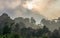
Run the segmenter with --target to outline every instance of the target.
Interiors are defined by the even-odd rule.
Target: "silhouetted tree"
[[[14,35],[10,38],[19,38],[19,34],[12,34]]]
[[[6,22],[4,27],[3,30],[3,34],[7,34],[11,32],[11,28],[9,26],[7,22]]]
[[[42,32],[44,33],[48,33],[49,31],[49,29],[45,26],[43,26]]]
[[[25,18],[24,21],[26,22],[30,22],[29,19],[30,18]]]
[[[31,23],[35,24],[36,22],[34,18],[32,16],[31,18]]]
[[[43,32],[42,34],[42,29],[40,27],[40,30],[39,28],[35,34],[35,36],[39,37],[42,36]]]
[[[19,28],[19,24],[17,23],[15,26],[14,31],[15,33],[19,33],[20,32]]]
[[[52,37],[50,38],[59,38],[59,31],[56,29],[55,29],[52,34]]]

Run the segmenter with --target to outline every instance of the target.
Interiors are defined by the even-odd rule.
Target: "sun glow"
[[[30,1],[26,1],[23,5],[24,8],[28,9],[28,10],[32,10],[34,13],[36,12],[37,13],[46,17],[47,19],[54,19],[56,18],[59,17],[59,12],[60,12],[59,10],[60,10],[59,8],[59,3],[58,3],[56,1],[54,2],[54,0],[30,0]],[[57,12],[55,13],[55,12]],[[55,4],[56,3],[56,4]],[[57,4],[57,5],[56,5]]]
[[[31,10],[33,7],[33,3],[31,2],[29,3],[27,3],[27,8]]]
[[[24,7],[30,10],[33,10],[31,9],[36,10],[40,8],[42,9],[42,1],[44,0],[33,0],[29,1],[26,1],[26,4],[25,2]]]

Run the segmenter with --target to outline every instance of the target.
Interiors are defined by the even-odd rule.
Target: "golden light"
[[[48,19],[54,19],[60,16],[60,15],[57,14],[60,14],[60,13],[59,9],[60,11],[60,6],[59,8],[60,4],[59,6],[60,1],[57,2],[56,0],[54,3],[54,0],[32,0],[30,1],[26,1],[25,5],[24,3],[23,6],[24,8],[34,11],[38,11],[35,13],[37,13],[44,16]],[[59,12],[54,11],[56,10],[59,11]],[[55,12],[56,12],[56,13],[55,14]]]
[[[32,2],[28,3],[27,2],[27,7],[30,11],[33,7],[33,6]]]
[[[22,5],[24,6],[24,7],[30,10],[34,9],[34,10],[40,7],[41,7],[42,1],[43,0],[32,0],[30,1],[26,1],[26,3]]]

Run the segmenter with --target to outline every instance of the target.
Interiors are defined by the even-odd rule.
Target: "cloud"
[[[60,17],[60,0],[50,0],[52,1],[48,4],[47,9],[42,13],[45,13],[45,16],[49,19],[58,19],[56,18]]]
[[[41,4],[39,5],[37,4],[36,8],[33,10],[38,11],[38,14],[40,14],[44,16],[48,19],[52,20],[53,19],[58,19],[56,18],[60,17],[60,0],[42,0],[42,2],[38,4]]]
[[[41,0],[37,1],[37,0],[36,1],[34,0],[33,1],[35,1],[36,7],[32,10],[28,10],[26,7],[25,9],[23,5],[27,2],[25,1],[31,1],[33,0],[0,0],[0,14],[4,12],[7,12],[12,18],[15,17],[13,18],[21,16],[25,17],[23,16],[27,17],[31,17],[34,16],[35,18],[38,17],[43,16],[42,17],[44,16],[48,19],[55,19],[59,17],[60,17],[60,0]],[[33,11],[33,12],[32,13],[32,11]],[[37,11],[37,12],[36,13],[36,11]],[[40,16],[39,15],[40,13]]]
[[[0,16],[1,14],[6,12],[11,18],[22,17],[29,17],[27,18],[33,17],[40,23],[39,19],[40,21],[43,17],[43,16],[35,12],[36,11],[28,10],[28,9],[23,7],[23,3],[24,4],[27,2],[25,1],[30,1],[32,0],[0,0]]]
[[[8,8],[15,8],[20,5],[20,2],[22,1],[16,0],[0,0],[0,6],[1,6],[5,8],[5,7]]]

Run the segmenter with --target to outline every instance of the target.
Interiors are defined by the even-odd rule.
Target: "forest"
[[[32,16],[31,19],[30,18],[23,18],[23,17],[19,17],[14,19],[11,19],[10,16],[8,16],[8,14],[4,13],[0,16],[0,38],[60,38],[60,27],[59,26],[60,26],[60,18],[57,19],[53,19],[51,22],[50,20],[45,20],[45,19],[42,19],[41,22],[42,24],[36,24],[36,20]],[[43,24],[44,25],[43,27],[42,26],[38,26]],[[56,26],[57,28],[55,28]],[[51,27],[53,27],[51,28]],[[54,25],[55,25],[55,26]],[[50,26],[50,27],[49,27]],[[57,27],[58,26],[58,27]],[[58,28],[58,29],[57,29]]]

